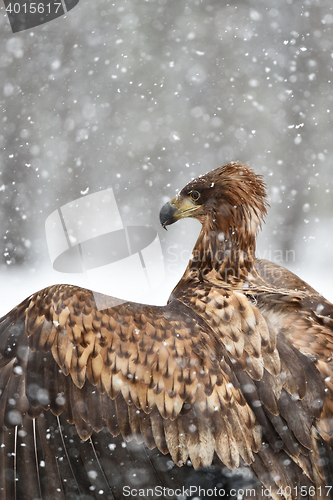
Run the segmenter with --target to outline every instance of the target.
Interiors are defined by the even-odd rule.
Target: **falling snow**
[[[278,262],[291,268],[332,300],[333,296],[327,285],[327,275],[332,274],[333,180],[332,176],[333,154],[331,137],[333,33],[332,1],[286,2],[261,8],[252,2],[181,2],[122,0],[116,2],[98,1],[80,2],[67,16],[33,29],[13,34],[2,4],[0,20],[2,47],[0,62],[2,89],[0,96],[1,125],[0,138],[0,278],[1,314],[37,289],[62,281],[90,287],[85,274],[63,274],[52,269],[45,238],[45,220],[53,212],[73,200],[112,187],[125,225],[148,225],[157,229],[161,239],[167,276],[155,303],[164,303],[185,267],[199,229],[196,221],[185,221],[166,233],[158,226],[159,207],[190,179],[224,163],[235,160],[247,162],[266,178],[271,205],[264,233],[259,237],[258,254],[295,255],[295,260]],[[73,246],[76,240],[69,234]]]

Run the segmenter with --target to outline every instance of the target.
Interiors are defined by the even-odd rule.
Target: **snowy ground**
[[[5,314],[12,308],[18,304],[27,297],[38,290],[50,285],[59,283],[65,283],[72,284],[88,288],[92,288],[89,278],[84,274],[79,274],[61,273],[52,269],[51,264],[44,264],[41,268],[35,269],[27,267],[14,267],[0,268],[1,285],[0,296],[0,317]],[[165,279],[163,283],[149,295],[142,298],[142,302],[160,305],[166,304],[168,298],[172,289],[177,282]],[[101,279],[100,287],[94,282],[94,291],[100,291],[103,287],[103,280]]]
[[[52,269],[51,264],[46,263],[37,269],[29,267],[0,267],[1,286],[0,293],[0,317],[5,314],[12,308],[33,293],[47,286],[57,283],[66,283],[78,285],[84,287],[91,288],[91,284],[85,274],[66,274],[58,272]],[[300,266],[296,263],[289,268],[329,300],[333,303],[333,289],[332,285],[333,271],[331,267],[327,273],[324,259],[314,265],[307,261]],[[177,272],[173,273],[172,277],[166,278],[162,284],[150,294],[142,298],[142,302],[161,305],[166,303],[170,293],[180,277],[185,268],[185,265],[178,267]],[[101,281],[101,287],[96,286],[93,288],[97,291],[102,288],[103,283]]]

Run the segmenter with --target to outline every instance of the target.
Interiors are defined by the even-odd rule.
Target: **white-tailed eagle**
[[[190,182],[161,210],[160,219],[164,227],[186,216],[201,221],[202,228],[184,275],[171,294],[168,304],[162,307],[128,302],[98,311],[92,291],[69,285],[54,285],[33,294],[0,320],[0,498],[6,500],[122,498],[132,489],[180,486],[192,470],[189,463],[196,469],[209,466],[235,468],[249,466],[260,481],[256,495],[267,498],[266,487],[274,499],[328,498],[330,456],[333,443],[333,306],[306,283],[283,267],[255,257],[256,235],[266,213],[267,201],[264,180],[245,165],[232,163],[212,171]]]

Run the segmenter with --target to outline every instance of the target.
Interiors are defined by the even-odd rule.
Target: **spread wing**
[[[1,489],[11,498],[12,490],[16,488],[15,476],[24,477],[31,476],[39,462],[48,463],[56,445],[51,450],[46,439],[49,431],[56,433],[51,416],[57,416],[59,424],[74,423],[80,439],[87,440],[95,433],[106,429],[114,436],[145,443],[149,449],[157,448],[162,454],[169,453],[176,464],[183,465],[189,458],[194,466],[211,465],[215,450],[226,465],[239,464],[239,452],[249,461],[260,444],[260,433],[253,413],[245,401],[236,379],[225,359],[224,346],[219,343],[206,323],[185,305],[176,300],[165,307],[154,307],[128,303],[100,311],[95,308],[94,296],[90,291],[65,285],[51,287],[36,293],[0,320],[0,424],[2,444],[0,453],[3,470],[11,471],[13,481],[9,481],[4,473],[0,478]],[[64,487],[58,458],[52,471],[61,492]],[[42,440],[41,449],[36,451],[36,433]],[[31,450],[35,456],[17,458],[24,452]],[[38,489],[48,487],[39,480]]]
[[[124,476],[118,461],[122,455],[119,438],[129,442],[129,447],[142,442],[151,450],[170,455],[178,466],[190,460],[195,468],[212,464],[215,453],[226,466],[233,468],[245,463],[250,464],[263,483],[276,491],[279,486],[300,485],[300,469],[306,472],[310,484],[323,482],[322,473],[317,465],[315,423],[321,413],[324,397],[323,381],[313,363],[297,351],[283,335],[277,335],[274,325],[243,294],[209,286],[189,286],[187,291],[164,307],[127,303],[97,311],[92,292],[68,285],[57,285],[36,293],[0,320],[0,423],[1,435],[0,456],[0,487],[6,498],[13,498],[25,483],[17,479],[36,476],[36,482],[30,481],[31,496],[25,491],[25,498],[46,497],[50,490],[59,492],[58,498],[66,498],[70,482],[65,471],[70,465],[72,482],[77,476],[76,469],[85,468],[91,485],[100,472],[89,468],[94,460],[99,462],[99,470],[114,496],[116,480],[114,470],[119,470],[118,479]],[[86,458],[75,458],[83,441],[93,440],[94,446]],[[113,445],[117,446],[114,469],[107,465]],[[141,452],[134,461],[148,460]],[[287,459],[291,461],[291,467],[282,466]],[[49,474],[43,475],[43,467],[49,467]]]

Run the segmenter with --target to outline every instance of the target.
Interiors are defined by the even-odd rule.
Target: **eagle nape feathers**
[[[271,262],[255,258],[256,236],[266,214],[267,202],[265,185],[261,176],[243,164],[231,163],[192,180],[160,211],[160,221],[164,228],[185,217],[197,218],[202,227],[187,267],[164,307],[128,302],[98,310],[91,290],[68,285],[54,285],[33,294],[0,320],[0,498],[4,500],[77,500],[140,498],[194,498],[195,487],[202,486],[201,498],[220,498],[222,488],[230,493],[233,484],[242,489],[244,498],[302,499],[330,499],[332,483],[333,405],[333,306],[312,288],[288,270]],[[208,492],[215,487],[216,497]]]

